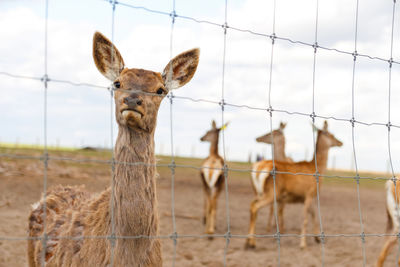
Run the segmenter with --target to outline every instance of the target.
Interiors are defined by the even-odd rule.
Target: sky
[[[313,109],[313,48],[283,40],[276,40],[274,48],[270,100],[269,93],[271,54],[271,40],[266,37],[227,29],[224,86],[224,98],[227,103],[262,108],[268,107],[269,100],[274,109],[311,114]],[[92,58],[92,35],[97,30],[111,38],[112,8],[108,1],[100,0],[77,1],[49,0],[47,71],[50,79],[109,86],[110,82],[97,71]],[[47,132],[48,144],[73,147],[90,146],[111,147],[110,94],[106,89],[50,82],[48,89],[48,115]],[[45,70],[44,47],[45,1],[0,1],[0,26],[0,53],[0,71],[25,76],[42,77]],[[117,5],[115,11],[114,42],[122,54],[127,67],[141,68],[161,72],[170,59],[171,17],[121,5]],[[172,51],[174,55],[197,46],[201,49],[200,63],[192,81],[173,93],[178,96],[217,101],[221,100],[224,37],[222,27],[187,20],[177,17],[172,36]],[[40,81],[14,78],[0,74],[0,143],[43,144],[43,112],[44,106],[43,85]],[[315,62],[314,111],[318,115],[349,120],[352,116],[353,56],[326,50],[318,49]],[[389,62],[358,57],[354,74],[354,116],[357,121],[387,124],[389,111]],[[215,104],[175,99],[173,106],[173,126],[174,152],[181,156],[207,157],[209,143],[201,143],[199,139],[210,128],[212,119],[221,125],[221,107]],[[255,142],[256,137],[270,131],[270,116],[266,111],[239,107],[226,106],[224,116],[230,123],[224,132],[226,159],[245,161],[259,153],[271,159],[271,146]],[[393,1],[362,0],[359,4],[356,52],[386,59],[390,59]],[[340,0],[335,1],[319,0],[317,42],[321,46],[352,52],[355,48],[356,1]],[[277,36],[308,43],[315,43],[317,1],[282,0],[277,2],[275,12],[275,32]],[[388,127],[378,125],[368,126],[356,124],[354,131],[354,147],[359,170],[384,171],[388,170]],[[267,0],[228,1],[227,20],[229,26],[269,34],[273,32],[273,0]],[[313,134],[310,117],[273,111],[272,126],[276,129],[281,121],[286,122],[286,154],[296,161],[311,159],[313,152]],[[328,166],[343,169],[354,168],[351,122],[329,119],[329,130],[345,145],[330,150]],[[194,1],[175,0],[176,14],[224,24],[225,1],[198,0]],[[155,138],[157,154],[169,154],[171,150],[169,101],[165,100],[160,108]],[[391,123],[400,126],[400,65],[393,64],[391,80]],[[171,13],[172,1],[122,0],[123,3]],[[390,132],[391,154],[396,172],[400,162],[400,129],[392,127]],[[399,15],[396,11],[394,23],[393,60],[400,61],[400,36]],[[118,130],[114,119],[112,130],[114,139]],[[316,125],[321,127],[324,119],[316,118]]]

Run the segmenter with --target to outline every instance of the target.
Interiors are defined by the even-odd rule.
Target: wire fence
[[[273,149],[272,154],[273,170],[267,173],[272,174],[274,183],[274,214],[276,226],[276,234],[257,234],[251,235],[257,238],[275,238],[277,243],[277,262],[279,267],[281,259],[280,249],[281,245],[281,238],[290,237],[319,237],[321,241],[321,266],[325,265],[325,238],[334,237],[355,237],[360,238],[362,249],[363,266],[366,266],[365,237],[378,237],[397,236],[400,245],[400,234],[365,233],[364,228],[360,197],[360,180],[393,180],[395,187],[397,181],[394,170],[391,152],[391,128],[400,128],[400,125],[391,124],[391,105],[392,71],[393,65],[400,65],[400,62],[393,59],[393,40],[396,10],[396,0],[393,1],[390,48],[390,58],[384,58],[357,52],[358,24],[359,1],[355,0],[354,51],[346,51],[331,47],[325,47],[318,44],[319,6],[320,1],[316,0],[315,13],[315,24],[314,43],[308,43],[300,40],[296,40],[275,34],[276,12],[276,0],[273,3],[273,29],[271,34],[241,28],[228,24],[228,0],[224,5],[224,23],[222,24],[177,13],[175,0],[171,2],[172,7],[170,12],[166,12],[115,0],[103,0],[110,5],[112,14],[111,40],[114,41],[114,21],[116,8],[128,8],[171,18],[170,39],[170,59],[173,55],[174,33],[175,20],[183,20],[199,24],[207,24],[214,27],[221,28],[221,37],[223,41],[223,48],[221,74],[221,99],[217,101],[206,99],[174,95],[172,91],[167,95],[170,105],[170,126],[171,162],[167,164],[150,164],[143,162],[121,162],[116,160],[113,152],[110,160],[103,160],[88,158],[81,159],[66,157],[57,157],[49,154],[47,142],[47,96],[49,83],[60,83],[78,87],[82,86],[95,88],[110,91],[110,127],[111,145],[114,139],[113,126],[114,122],[113,113],[114,104],[113,95],[115,88],[96,84],[56,79],[48,76],[48,10],[49,0],[45,0],[44,73],[42,77],[35,77],[0,71],[0,75],[18,79],[26,79],[38,81],[43,83],[44,112],[43,123],[44,148],[42,155],[38,156],[4,153],[0,153],[0,158],[29,159],[42,161],[44,166],[43,183],[43,193],[45,198],[47,190],[47,174],[49,161],[67,161],[85,163],[90,162],[110,165],[111,173],[111,189],[114,190],[115,171],[115,165],[138,165],[164,167],[171,168],[171,195],[172,233],[168,235],[147,236],[143,235],[135,236],[119,236],[115,235],[114,211],[111,204],[111,216],[112,234],[108,236],[47,236],[45,224],[42,237],[0,236],[0,240],[41,240],[45,253],[48,239],[70,239],[74,240],[93,239],[109,239],[113,253],[115,246],[115,239],[136,239],[140,238],[159,239],[171,239],[173,243],[173,267],[176,263],[176,251],[178,240],[184,238],[205,238],[212,237],[226,239],[223,260],[223,265],[227,266],[227,253],[231,238],[247,239],[250,235],[240,235],[231,233],[229,199],[228,172],[252,173],[250,172],[266,173],[266,171],[257,171],[250,169],[240,169],[230,168],[226,165],[225,134],[222,130],[222,139],[223,157],[225,161],[223,168],[201,167],[192,165],[176,164],[174,152],[174,122],[173,109],[175,101],[186,101],[194,103],[200,102],[213,104],[219,106],[221,110],[221,125],[225,124],[224,110],[227,106],[237,108],[264,111],[269,117],[266,127],[272,131],[273,119],[273,114],[280,113],[295,116],[308,117],[314,126],[316,118],[346,122],[351,125],[352,133],[352,148],[356,176],[325,175],[318,172],[316,149],[316,137],[313,131],[314,154],[316,173],[287,172],[276,170]],[[178,234],[176,226],[175,203],[175,171],[178,167],[197,170],[209,169],[222,170],[225,182],[226,223],[227,229],[224,234]],[[269,73],[267,86],[268,107],[259,107],[227,102],[225,96],[226,49],[229,44],[226,39],[229,31],[235,31],[266,38],[271,41]],[[273,108],[271,99],[274,59],[274,48],[277,41],[286,43],[295,46],[304,46],[313,50],[312,96],[312,113],[307,113]],[[277,202],[275,189],[276,183],[276,174],[302,175],[315,177],[317,185],[317,206],[320,234],[288,234],[280,233],[277,210]],[[343,118],[332,116],[323,116],[315,113],[315,98],[316,60],[320,50],[329,51],[333,53],[346,55],[353,59],[352,76],[352,114],[350,118]],[[346,179],[356,181],[358,214],[359,213],[360,232],[352,234],[324,234],[320,204],[319,179],[323,177]],[[356,120],[354,111],[355,95],[354,91],[357,66],[357,61],[360,57],[375,61],[386,62],[388,67],[388,119],[384,122],[371,122]],[[355,141],[355,129],[357,125],[372,126],[381,126],[387,128],[387,140],[391,177],[364,177],[359,174]],[[46,222],[46,206],[44,206],[44,225]],[[114,260],[111,252],[111,267]],[[42,253],[42,263],[46,254]],[[397,261],[400,253],[400,249],[397,253]]]

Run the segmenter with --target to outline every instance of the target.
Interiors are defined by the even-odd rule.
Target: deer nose
[[[140,99],[138,94],[137,94],[134,93],[129,96],[124,98],[124,100],[123,100],[126,105],[128,105],[129,108],[134,108],[134,107],[142,105],[142,99]]]

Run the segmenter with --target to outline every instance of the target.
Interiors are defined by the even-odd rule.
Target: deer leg
[[[386,241],[382,249],[378,258],[378,260],[376,264],[376,267],[382,267],[385,260],[385,259],[390,251],[392,249],[396,242],[397,237],[393,236],[390,236]]]
[[[205,231],[206,234],[210,234],[209,232],[211,221],[211,203],[211,197],[209,193],[207,193],[207,198],[206,202],[207,202],[206,212],[205,219],[206,222]],[[213,237],[209,238],[212,239],[212,238]]]
[[[209,201],[208,220],[207,228],[206,233],[211,235],[214,234],[215,227],[216,211],[216,199],[217,195],[215,191],[214,192],[215,188],[212,188],[208,199]],[[213,239],[213,237],[209,237],[209,239]]]
[[[203,218],[203,223],[205,226],[207,221],[208,205],[208,194],[205,190],[204,193],[204,203]]]
[[[310,205],[309,213],[310,213],[313,223],[313,233],[316,234],[320,234],[320,231],[319,226],[315,212],[314,206],[312,205]],[[315,237],[314,236],[315,240],[318,243],[320,243],[320,237],[316,236]]]
[[[283,217],[284,203],[277,203],[278,207],[278,213],[279,229],[280,233],[284,233],[284,222]]]
[[[250,220],[249,231],[249,235],[254,235],[255,231],[255,226],[257,215],[258,210],[262,207],[272,203],[273,201],[273,194],[269,194],[264,197],[260,199],[258,198],[253,200],[250,207]],[[248,248],[255,248],[255,237],[253,236],[249,236],[246,241],[246,243],[245,247]]]
[[[271,202],[269,213],[269,215],[267,223],[267,229],[266,227],[267,232],[270,232],[272,228],[272,224],[274,217],[274,208],[272,203]]]
[[[209,227],[207,233],[209,234],[213,234],[215,229],[216,211],[216,197],[214,194],[210,199],[210,215],[209,213],[210,218],[210,222]]]
[[[279,230],[281,234],[282,232],[283,234],[284,230],[283,214],[284,204],[282,203],[277,203],[278,211],[278,216]],[[272,204],[271,202],[269,215],[268,219],[267,230],[267,232],[270,232],[272,228],[272,225],[275,225],[274,206],[273,202]]]
[[[305,236],[307,228],[308,220],[308,216],[309,209],[312,203],[312,197],[308,196],[306,196],[304,204],[303,216],[304,214],[303,224],[301,232],[302,238],[301,236],[300,244],[300,248],[304,249],[307,245],[306,244],[306,236]]]

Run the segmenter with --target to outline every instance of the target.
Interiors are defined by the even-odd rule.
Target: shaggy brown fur
[[[204,193],[204,214],[203,221],[206,226],[206,234],[213,235],[215,228],[216,214],[217,200],[220,193],[223,188],[224,184],[224,176],[222,168],[224,167],[224,161],[222,157],[218,154],[218,150],[219,134],[222,128],[217,128],[215,121],[212,121],[212,128],[199,140],[210,142],[210,152],[209,156],[205,159],[202,165],[202,169],[200,173],[202,178]]]
[[[165,81],[160,73],[139,69],[124,69],[124,62],[119,52],[107,38],[98,32],[93,36],[94,60],[99,71],[122,90],[115,90],[116,118],[119,128],[118,136],[115,147],[115,153],[114,192],[109,188],[101,193],[92,195],[86,192],[83,187],[58,186],[50,189],[38,204],[34,205],[29,218],[29,236],[35,239],[47,234],[48,238],[45,247],[42,240],[28,240],[28,254],[30,267],[41,266],[43,257],[46,266],[109,266],[111,259],[111,244],[109,238],[112,234],[111,209],[114,210],[115,233],[114,266],[162,266],[161,249],[159,240],[151,238],[122,238],[126,236],[158,236],[158,223],[155,178],[154,134],[158,110],[161,102],[168,91],[186,84],[193,76],[197,66],[199,57],[199,49],[194,49],[184,53],[171,60],[165,73],[171,80]],[[44,206],[46,206],[46,218],[44,218]]]
[[[304,202],[304,208],[303,212],[304,218],[301,234],[305,235],[308,222],[307,216],[309,212],[313,218],[314,226],[314,231],[318,233],[315,214],[312,206],[312,201],[317,193],[317,186],[315,177],[312,175],[297,175],[281,173],[277,173],[275,186],[276,198],[277,202],[289,203]],[[273,170],[274,163],[276,171],[281,172],[298,173],[315,174],[315,158],[311,161],[306,161],[293,163],[276,161],[263,161],[255,163],[253,167],[253,171],[258,172],[262,171],[268,173]],[[323,130],[318,130],[318,134],[316,146],[316,153],[317,167],[319,174],[323,174],[327,168],[328,152],[330,147],[339,146],[343,144],[327,131],[328,125],[325,121]],[[252,201],[250,209],[250,218],[249,235],[254,235],[255,231],[255,222],[257,217],[257,213],[260,208],[266,205],[273,203],[274,199],[274,190],[273,177],[268,174],[263,185],[263,192]],[[246,240],[246,248],[255,248],[255,238],[252,236]],[[304,235],[301,239],[300,247],[303,248],[306,246],[306,240]],[[257,173],[256,177],[262,177],[262,173]],[[320,177],[320,183],[323,177]]]

